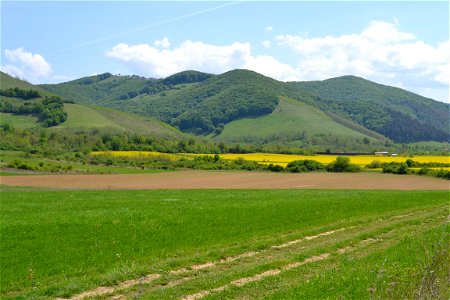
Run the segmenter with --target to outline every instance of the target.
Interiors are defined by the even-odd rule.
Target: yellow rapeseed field
[[[260,162],[260,163],[277,164],[284,165],[295,160],[306,160],[304,159],[314,160],[326,164],[336,160],[337,155],[294,155],[280,154],[258,153],[253,153],[251,154],[223,154],[220,156],[224,159],[228,159],[232,160],[237,159],[240,157],[246,160]],[[394,156],[396,157],[388,156],[362,155],[358,155],[356,156],[349,156],[351,163],[363,166],[371,163],[372,161],[377,160],[382,163],[387,162],[404,162],[408,159],[411,159],[417,162],[424,163],[430,162],[439,163],[450,163],[450,156],[416,156],[410,157]]]
[[[250,153],[248,154],[220,154],[220,158],[227,160],[236,160],[241,158],[249,161],[253,161],[264,164],[273,164],[285,166],[290,162],[296,160],[306,160],[304,159],[314,160],[324,164],[328,164],[336,159],[337,155],[293,155],[283,154],[261,153]],[[356,156],[349,156],[351,163],[364,166],[376,160],[380,161],[381,163],[388,162],[405,162],[408,158],[421,163],[441,163],[450,164],[450,156],[394,156],[358,155]],[[106,151],[102,152],[93,152],[92,155],[108,155],[120,157],[145,158],[154,157],[161,157],[172,160],[176,160],[182,158],[193,158],[197,156],[210,155],[213,154],[170,154],[157,152],[139,151]]]

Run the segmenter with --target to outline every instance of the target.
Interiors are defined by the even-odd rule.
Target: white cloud
[[[274,30],[272,26],[268,26],[266,27],[265,28],[265,32],[268,33],[275,31]]]
[[[170,42],[168,38],[166,37],[164,37],[164,38],[160,40],[156,40],[155,39],[154,44],[156,47],[160,47],[166,49],[170,47]]]
[[[271,56],[263,55],[254,57],[250,56],[247,60],[243,67],[243,68],[254,71],[259,73],[279,80],[286,81],[293,81],[299,79],[299,74],[297,70],[290,66],[282,63],[277,60]]]
[[[253,54],[250,43],[237,42],[227,45],[213,45],[198,41],[187,40],[175,47],[170,45],[168,37],[158,41],[152,45],[146,44],[130,45],[121,43],[117,45],[107,52],[107,56],[123,63],[133,72],[150,77],[163,77],[189,69],[219,74],[237,68],[246,68],[280,80],[290,81],[297,80],[320,80],[349,74],[363,77],[381,83],[405,88],[414,91],[420,91],[424,95],[431,97],[440,96],[439,100],[448,102],[448,97],[441,97],[448,92],[450,64],[450,42],[447,41],[434,46],[421,41],[413,34],[399,30],[399,22],[390,23],[373,21],[362,32],[337,36],[313,37],[297,35],[277,35],[276,40],[277,44],[291,49],[298,56],[298,61],[294,66],[283,63],[273,56]],[[273,41],[267,40],[261,42],[265,48],[274,47]]]
[[[296,68],[299,72],[302,80],[310,80],[323,79],[348,74],[366,77],[370,79],[381,78],[387,83],[402,82],[408,89],[409,85],[404,78],[415,77],[416,83],[420,80],[426,84],[443,84],[448,86],[449,82],[450,54],[450,45],[448,41],[434,46],[428,44],[418,39],[414,34],[400,31],[398,27],[398,21],[391,23],[373,21],[361,33],[336,36],[329,36],[312,38],[293,35],[280,35],[275,38],[279,44],[289,47],[299,55],[299,62]]]
[[[159,49],[147,44],[131,45],[123,44],[119,44],[112,48],[106,55],[111,58],[117,59],[126,65],[131,71],[142,75],[154,77],[165,77],[181,71],[190,69],[217,74],[231,70],[241,68],[252,70],[262,74],[268,76],[281,80],[294,80],[298,78],[299,74],[295,69],[288,65],[280,62],[273,57],[264,55],[256,56],[252,55],[251,47],[249,43],[241,43],[237,42],[230,45],[219,46],[207,44],[202,42],[194,42],[189,40],[182,43],[179,47],[171,49]]]
[[[262,43],[265,48],[267,48],[271,47],[271,41],[267,40],[264,40]]]
[[[39,83],[41,79],[48,79],[52,71],[51,65],[39,54],[33,54],[24,50],[23,48],[18,48],[14,50],[5,49],[5,56],[9,63],[3,66],[1,66],[1,70],[13,76],[21,78],[29,81],[33,83]]]

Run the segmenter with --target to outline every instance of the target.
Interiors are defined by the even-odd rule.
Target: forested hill
[[[365,127],[388,137],[395,141],[404,143],[427,140],[444,141],[449,141],[449,104],[447,104],[423,97],[402,89],[379,84],[354,76],[343,76],[322,81],[300,82],[292,82],[288,84],[301,90],[312,94],[318,97],[314,105],[325,111],[331,112],[352,120]]]
[[[114,76],[108,73],[84,78],[69,82],[55,85],[42,85],[44,88],[64,96],[64,98],[80,103],[91,103],[132,113],[155,117],[185,131],[201,134],[213,133],[218,128],[223,128],[224,124],[240,118],[255,117],[271,113],[278,104],[279,96],[289,96],[298,100],[306,98],[313,98],[308,94],[297,91],[283,83],[248,70],[234,70],[220,75],[214,75],[193,71],[185,71],[160,80],[150,79],[134,76]],[[309,103],[314,99],[308,99]]]
[[[375,138],[374,131],[397,142],[404,143],[420,141],[449,141],[449,105],[432,100],[401,89],[378,84],[364,79],[352,76],[345,76],[322,81],[304,82],[281,82],[249,70],[234,70],[219,75],[215,75],[194,71],[186,71],[161,79],[150,79],[137,76],[121,76],[108,73],[83,78],[65,83],[40,86],[76,103],[88,103],[146,116],[154,117],[189,133],[220,136],[227,124],[242,119],[258,120],[279,111],[281,98],[294,100],[306,105],[303,110],[296,107],[295,111],[300,115],[291,116],[295,124],[301,124],[302,128],[295,128],[293,136],[297,136],[304,132],[309,133],[317,132],[314,125],[323,123],[325,116],[347,128]],[[310,106],[317,108],[328,115],[315,114],[322,120],[295,122],[299,118],[304,118]],[[263,121],[259,128],[278,125]],[[319,134],[334,135],[333,130],[328,130]],[[269,120],[283,120],[279,114]],[[246,141],[246,137],[240,133],[240,140]],[[234,133],[226,130],[228,138]],[[262,140],[270,140],[272,133]],[[349,136],[356,136],[348,131]]]

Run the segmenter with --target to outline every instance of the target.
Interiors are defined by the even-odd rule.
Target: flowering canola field
[[[264,164],[273,164],[285,166],[290,162],[296,160],[306,160],[304,159],[314,160],[324,164],[330,163],[336,159],[337,155],[296,155],[282,154],[262,153],[230,154],[220,154],[221,159],[232,160],[243,159]],[[397,156],[393,157],[389,156],[363,155],[359,155],[355,156],[350,156],[351,163],[363,166],[371,163],[372,161],[377,160],[382,163],[387,162],[405,162],[408,158],[421,163],[439,163],[450,164],[450,156],[415,156],[411,157],[403,156]],[[104,152],[93,152],[92,155],[109,155],[119,157],[142,158],[150,158],[154,157],[165,158],[169,160],[177,160],[183,158],[193,158],[197,156],[211,155],[213,154],[170,154],[157,152],[139,151],[106,151]]]

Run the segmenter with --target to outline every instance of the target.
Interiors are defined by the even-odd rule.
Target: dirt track
[[[137,174],[129,175],[125,174],[109,175],[47,175],[25,176],[4,176],[0,177],[1,184],[13,186],[26,186],[63,189],[379,189],[402,190],[450,190],[450,181],[428,177],[397,175],[373,173],[359,173],[355,174],[343,173],[312,173],[288,174],[253,172],[188,171],[174,172],[147,174]]]

